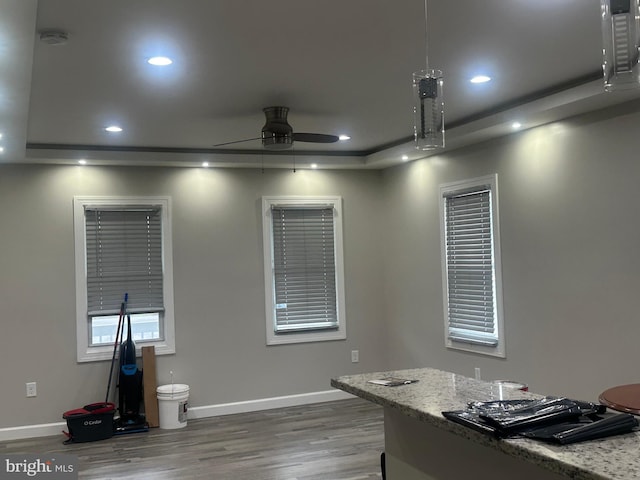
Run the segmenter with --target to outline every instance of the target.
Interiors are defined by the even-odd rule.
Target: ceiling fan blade
[[[333,135],[326,134],[308,133],[293,133],[293,137],[294,141],[306,142],[315,143],[334,143],[338,141],[340,137]]]
[[[240,143],[252,141],[257,140],[259,140],[263,137],[255,137],[257,138],[253,138],[235,141],[227,142],[213,145],[213,147],[218,147],[223,146]]]

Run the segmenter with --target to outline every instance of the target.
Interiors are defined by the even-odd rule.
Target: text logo
[[[38,479],[59,480],[78,480],[78,475],[77,469],[78,461],[77,456],[69,455],[48,455],[26,454],[17,454],[13,455],[4,455],[0,456],[0,480]]]

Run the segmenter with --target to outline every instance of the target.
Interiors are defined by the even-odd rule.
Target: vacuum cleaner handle
[[[105,399],[105,403],[108,402],[109,398],[110,389],[112,381],[113,371],[117,349],[119,343],[119,339],[121,327],[125,316],[127,303],[128,299],[128,293],[125,293],[124,300],[121,304],[121,308],[120,310],[118,324],[112,357],[111,363],[108,383],[106,395]]]

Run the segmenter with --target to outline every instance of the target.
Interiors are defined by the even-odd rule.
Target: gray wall
[[[640,115],[636,113],[608,119],[612,112],[603,112],[546,126],[385,171],[383,184],[387,222],[385,245],[386,276],[385,292],[389,334],[390,368],[430,366],[473,376],[475,367],[480,367],[484,379],[509,379],[529,383],[533,391],[595,400],[604,388],[638,381],[636,348],[640,337],[640,321],[637,304],[640,288],[640,215],[638,205],[640,171],[637,137]],[[438,213],[438,184],[498,172],[506,343],[506,360],[445,349]]]
[[[503,378],[528,382],[534,391],[592,400],[606,387],[639,381],[634,363],[640,329],[636,305],[640,283],[640,224],[636,199],[640,168],[636,153],[640,114],[630,113],[612,118],[608,112],[545,126],[487,143],[378,172],[364,171],[275,171],[207,169],[156,169],[58,166],[0,166],[0,315],[1,389],[0,428],[60,421],[62,412],[103,398],[110,362],[75,363],[75,310],[72,195],[170,195],[173,200],[174,277],[177,354],[158,358],[158,381],[167,382],[172,369],[178,382],[191,384],[191,405],[200,406],[327,390],[331,376],[369,371],[430,366],[472,376],[479,366],[485,379]],[[266,347],[260,209],[261,195],[328,194],[343,196],[348,337],[346,341]],[[445,349],[438,212],[438,184],[495,173],[499,174],[499,188],[507,359],[498,359]],[[24,383],[38,381],[38,397],[26,400]],[[361,364],[350,364],[350,350],[360,349]]]
[[[382,228],[379,218],[371,213],[380,210],[381,173],[377,172],[267,170],[227,169],[158,169],[63,166],[6,166],[0,166],[0,312],[1,391],[0,428],[62,421],[62,412],[104,399],[110,362],[76,363],[74,264],[72,201],[74,195],[171,195],[173,204],[173,244],[176,333],[176,355],[158,357],[158,382],[169,382],[169,371],[174,370],[175,381],[191,385],[190,405],[200,406],[328,390],[331,376],[384,369],[387,365],[381,297],[382,265],[372,260],[380,257]],[[264,287],[260,205],[262,195],[342,195],[348,340],[267,347],[265,343]],[[25,383],[29,381],[38,382],[38,397],[25,399]],[[350,350],[360,349],[360,364],[351,364]]]

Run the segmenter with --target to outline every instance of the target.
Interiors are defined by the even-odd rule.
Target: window
[[[263,197],[263,233],[265,269],[267,345],[346,339],[346,324],[344,310],[341,209],[341,199],[337,197]]]
[[[154,345],[158,354],[175,353],[173,306],[173,294],[170,213],[170,199],[166,197],[74,197],[74,218],[76,266],[77,357],[79,362],[108,359],[112,357],[121,305],[127,293],[127,312],[131,319],[132,335],[138,346]]]
[[[447,184],[440,187],[442,254],[446,343],[448,347],[503,357],[505,353],[501,290],[501,272],[497,190],[497,174],[472,180]]]

